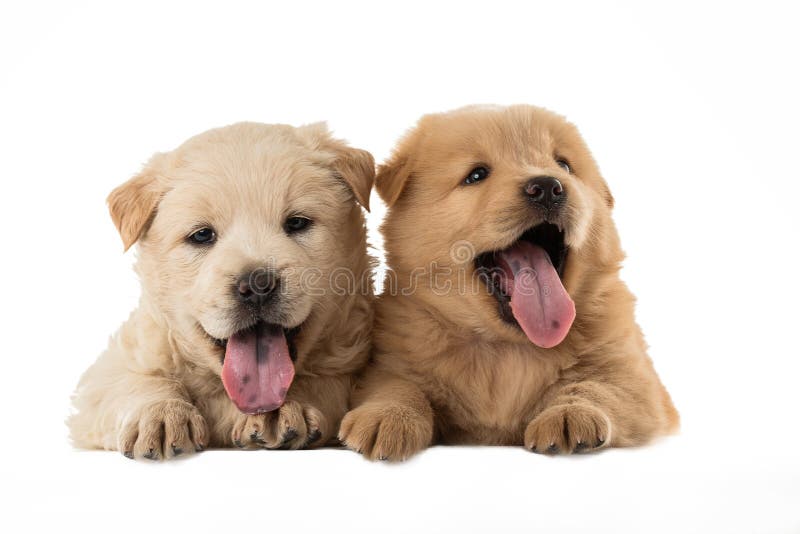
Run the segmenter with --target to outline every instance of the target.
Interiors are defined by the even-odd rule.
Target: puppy
[[[649,359],[640,329],[634,321],[634,298],[618,276],[623,254],[611,215],[614,199],[576,128],[552,112],[529,106],[475,107],[423,117],[378,172],[376,188],[390,209],[382,227],[390,272],[376,307],[374,357],[353,397],[353,410],[341,421],[340,440],[371,459],[403,460],[433,443],[519,445],[540,453],[566,453],[590,451],[605,447],[635,445],[678,428],[678,416]]]
[[[371,261],[366,252],[366,231],[361,206],[366,208],[374,179],[374,163],[370,153],[349,147],[330,136],[323,123],[300,127],[241,123],[199,134],[172,152],[153,156],[142,172],[112,192],[107,202],[126,249],[138,241],[137,271],[143,287],[140,305],[111,340],[108,348],[83,376],[73,399],[77,412],[68,421],[74,443],[80,447],[118,450],[130,458],[166,459],[208,447],[279,448],[293,449],[324,445],[334,436],[347,407],[352,374],[363,366],[369,353],[372,319]]]

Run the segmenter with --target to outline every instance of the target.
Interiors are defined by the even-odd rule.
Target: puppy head
[[[388,264],[399,273],[399,279],[412,270],[438,271],[439,283],[451,280],[446,289],[430,287],[419,275],[413,282],[415,290],[455,320],[471,328],[488,329],[505,337],[526,335],[530,341],[547,348],[560,342],[571,324],[569,293],[578,294],[585,275],[593,267],[618,263],[620,254],[610,214],[614,201],[590,153],[575,127],[554,113],[530,106],[470,107],[447,113],[425,116],[401,142],[389,160],[379,168],[376,189],[390,208],[384,227]],[[556,303],[548,309],[527,310],[539,297],[550,298]],[[566,287],[567,297],[555,302],[560,285]],[[521,282],[527,275],[529,288]],[[535,325],[547,320],[548,326]]]
[[[184,354],[201,355],[205,365],[221,372],[220,360],[235,343],[240,353],[258,343],[278,345],[300,364],[304,355],[295,351],[291,340],[299,328],[298,340],[336,308],[328,282],[331,271],[343,268],[357,269],[365,254],[364,220],[358,203],[366,207],[374,176],[373,157],[332,138],[322,123],[303,127],[241,123],[199,134],[171,153],[155,155],[142,172],[110,194],[110,212],[127,248],[139,240],[138,268],[145,298],[163,314],[176,341],[185,345]]]

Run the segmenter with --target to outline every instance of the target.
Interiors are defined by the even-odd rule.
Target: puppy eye
[[[196,231],[190,235],[188,239],[192,244],[203,245],[209,245],[213,243],[216,239],[216,234],[213,229],[208,227],[204,227]]]
[[[486,167],[480,166],[471,170],[465,178],[463,182],[466,185],[474,184],[483,180],[488,177],[489,171]]]
[[[284,229],[287,234],[297,233],[305,229],[310,225],[312,221],[306,217],[298,216],[293,216],[288,218],[287,218],[284,224]]]
[[[561,158],[557,158],[556,161],[559,167],[560,167],[567,172],[570,173],[572,172],[571,168],[569,164],[565,159]]]

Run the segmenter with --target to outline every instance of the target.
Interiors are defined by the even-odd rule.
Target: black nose
[[[256,269],[256,270],[243,274],[236,283],[235,292],[241,302],[251,305],[260,307],[264,305],[273,294],[278,286],[278,278],[274,273],[266,269]]]
[[[524,191],[528,198],[536,204],[547,209],[560,208],[565,201],[566,195],[562,185],[556,178],[548,176],[540,176],[530,180],[525,184]]]

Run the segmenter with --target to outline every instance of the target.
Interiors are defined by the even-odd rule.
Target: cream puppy
[[[367,207],[375,172],[372,156],[332,138],[323,123],[300,127],[242,123],[201,133],[172,152],[154,155],[142,172],[112,192],[107,202],[126,249],[138,242],[137,272],[143,285],[140,304],[110,342],[109,347],[83,376],[73,399],[77,412],[68,421],[74,443],[80,447],[118,450],[131,458],[169,458],[208,447],[295,448],[324,445],[334,436],[347,406],[352,374],[361,368],[369,354],[372,317],[371,260],[367,254],[365,224],[361,206]]]

